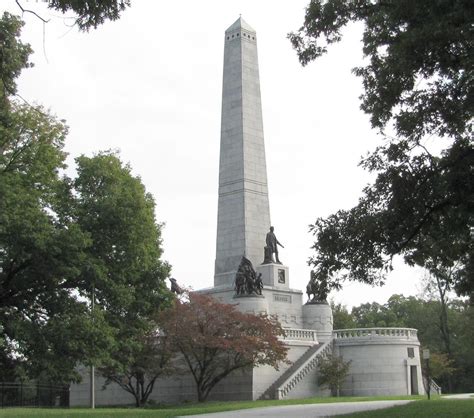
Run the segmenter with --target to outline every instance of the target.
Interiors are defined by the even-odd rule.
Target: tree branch
[[[22,5],[20,4],[19,0],[15,0],[16,3],[20,9],[21,9],[22,13],[30,13],[37,17],[39,19],[44,23],[48,23],[49,21],[49,19],[47,20],[38,15],[37,13],[33,11],[28,9],[24,9]]]
[[[432,213],[436,212],[444,207],[449,205],[451,203],[450,199],[446,199],[438,204],[431,207],[429,209],[424,215],[414,229],[408,238],[404,240],[401,244],[397,245],[396,253],[400,253],[418,233],[424,225]]]

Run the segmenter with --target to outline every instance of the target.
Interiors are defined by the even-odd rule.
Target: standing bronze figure
[[[269,231],[266,236],[266,244],[264,256],[264,260],[263,264],[267,264],[272,263],[282,264],[279,259],[278,252],[278,245],[284,248],[284,246],[279,242],[274,233],[274,228],[275,227],[271,226]],[[275,261],[273,258],[273,254],[275,254]]]

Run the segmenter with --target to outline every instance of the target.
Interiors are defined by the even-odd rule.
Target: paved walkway
[[[474,393],[465,393],[463,394],[443,395],[443,398],[454,399],[467,399],[474,398]]]
[[[187,416],[186,418],[192,417],[201,418],[239,418],[262,417],[295,418],[310,418],[325,417],[356,412],[388,408],[393,406],[406,404],[413,401],[409,400],[395,400],[391,401],[375,401],[353,402],[344,402],[321,404],[293,405],[277,406],[239,410],[198,415]]]
[[[276,406],[257,408],[198,415],[187,416],[186,418],[194,417],[199,418],[251,418],[255,417],[302,418],[310,418],[327,417],[356,412],[381,409],[413,402],[410,400],[396,400],[390,401],[385,401],[344,402],[321,404],[295,405]],[[467,399],[474,398],[474,393],[466,393],[462,394],[444,395],[443,398],[454,399]]]

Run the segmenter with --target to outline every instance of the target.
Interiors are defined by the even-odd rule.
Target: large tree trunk
[[[198,385],[197,388],[198,402],[204,402],[206,400],[207,396],[202,388]]]
[[[444,343],[446,352],[448,356],[448,359],[452,360],[450,331],[448,323],[447,305],[446,294],[447,289],[447,285],[450,281],[451,277],[451,273],[438,271],[438,274],[435,274],[435,278],[437,283],[441,307],[440,316],[440,326],[441,336]],[[448,393],[451,393],[453,385],[451,374],[447,376],[448,386]]]
[[[139,393],[134,393],[135,402],[135,406],[138,407],[140,407],[140,398],[138,394]]]

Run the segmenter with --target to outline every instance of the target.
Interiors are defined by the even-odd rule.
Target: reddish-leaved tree
[[[255,315],[242,313],[237,310],[235,305],[223,304],[208,296],[195,293],[189,293],[189,301],[177,300],[174,306],[162,312],[158,320],[160,327],[165,333],[170,342],[180,352],[196,383],[198,400],[204,402],[217,383],[234,371],[239,369],[250,368],[261,365],[269,365],[278,369],[279,362],[287,362],[286,358],[288,349],[279,337],[284,335],[284,331],[276,318],[265,315]]]

